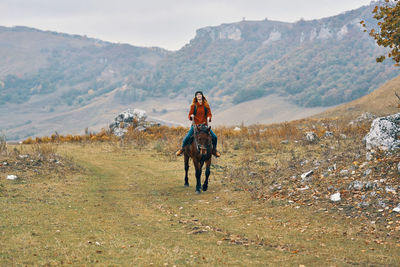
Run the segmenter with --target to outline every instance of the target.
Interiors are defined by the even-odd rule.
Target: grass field
[[[270,190],[271,180],[262,180],[259,174],[261,169],[269,169],[263,176],[283,184],[291,161],[299,161],[306,155],[314,158],[326,156],[327,151],[338,159],[338,167],[345,167],[347,162],[353,162],[352,155],[363,152],[361,146],[354,145],[355,137],[340,141],[333,139],[314,144],[300,146],[291,140],[288,145],[282,145],[279,140],[269,139],[268,146],[236,134],[233,138],[220,138],[222,157],[213,161],[209,190],[197,196],[194,191],[194,170],[190,170],[190,188],[184,187],[183,159],[170,156],[176,145],[167,146],[164,142],[154,141],[139,146],[137,142],[130,145],[116,142],[72,143],[43,146],[49,155],[38,159],[33,156],[40,148],[30,145],[9,147],[8,157],[3,156],[0,185],[0,266],[44,265],[101,266],[224,266],[348,266],[352,265],[371,266],[400,266],[400,249],[398,217],[388,214],[392,223],[374,227],[367,225],[363,217],[347,216],[327,201],[317,205],[306,201],[291,202],[284,194],[290,195],[290,188],[277,194]],[[14,181],[6,180],[5,176],[13,171],[21,178]],[[285,132],[280,135],[284,137],[292,128],[284,124]],[[352,146],[352,151],[346,152],[343,148]],[[333,145],[340,149],[334,152]]]

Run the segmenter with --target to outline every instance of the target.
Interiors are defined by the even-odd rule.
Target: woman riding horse
[[[209,104],[204,96],[202,91],[197,91],[191,105],[189,115],[189,120],[193,121],[194,119],[194,124],[197,125],[199,124],[208,125],[209,122],[211,122],[212,116],[211,110]],[[189,144],[190,139],[194,132],[193,124],[189,131],[183,140],[182,146],[183,147],[176,152],[176,156],[180,156],[183,152],[185,146]],[[212,137],[213,150],[212,153],[215,157],[219,157],[220,153],[217,150],[217,137],[214,132],[210,128],[210,133]]]

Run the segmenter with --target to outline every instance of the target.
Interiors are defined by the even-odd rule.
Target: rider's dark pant
[[[182,148],[188,145],[190,138],[193,134],[194,133],[194,129],[192,125],[189,131],[185,137],[184,137],[183,141]],[[214,149],[216,149],[217,145],[217,137],[214,132],[210,129],[210,132],[212,137],[212,141]]]

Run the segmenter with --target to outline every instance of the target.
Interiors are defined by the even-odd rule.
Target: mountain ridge
[[[351,101],[371,92],[400,73],[390,62],[376,64],[375,59],[383,50],[375,45],[373,40],[360,27],[359,22],[362,18],[372,24],[371,5],[326,18],[292,23],[266,20],[260,21],[243,21],[198,29],[194,38],[179,50],[174,52],[158,48],[137,47],[127,44],[115,44],[89,37],[39,30],[21,26],[14,28],[0,27],[0,60],[5,63],[0,66],[0,119],[2,127],[12,139],[20,139],[62,129],[74,132],[89,127],[98,128],[101,120],[113,116],[109,112],[118,112],[128,107],[139,107],[167,121],[169,117],[181,123],[185,120],[187,107],[195,90],[203,90],[216,113],[224,114],[221,121],[229,121],[235,125],[235,105],[249,103],[243,107],[256,103],[259,110],[268,111],[265,105],[272,105],[271,99],[279,98],[281,112],[269,112],[274,114],[285,113],[285,108],[290,106],[291,114],[264,119],[250,115],[244,121],[264,122],[293,119],[302,110],[308,109],[310,116],[328,107]],[[44,123],[44,119],[51,121],[59,114],[75,114],[70,117],[65,115],[63,127],[57,124]],[[87,118],[88,112],[99,119]],[[152,110],[164,110],[163,115]]]

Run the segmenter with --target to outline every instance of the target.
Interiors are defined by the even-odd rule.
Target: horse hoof
[[[184,186],[186,187],[190,187],[189,186],[188,182],[187,185],[185,182]]]
[[[196,194],[200,194],[202,192],[200,190],[196,190]]]
[[[209,186],[204,186],[203,184],[203,189],[202,187],[203,191],[207,191],[208,187]]]

